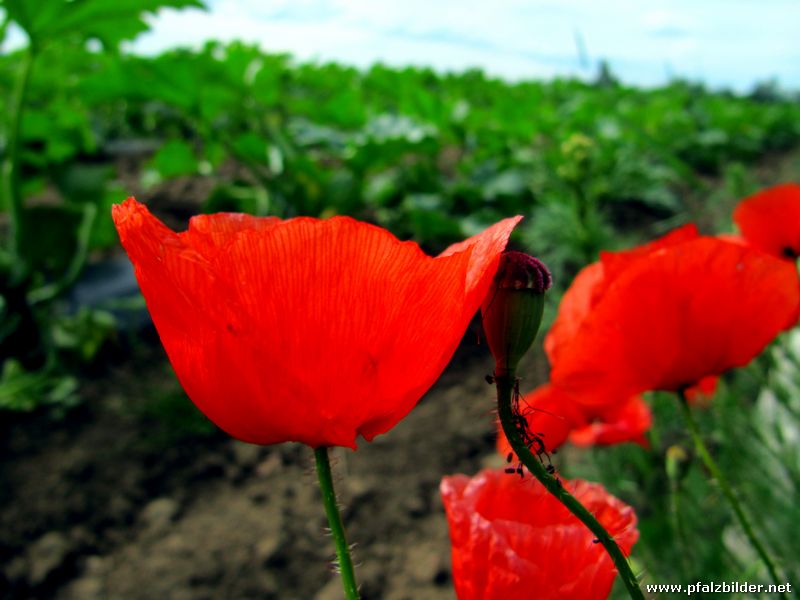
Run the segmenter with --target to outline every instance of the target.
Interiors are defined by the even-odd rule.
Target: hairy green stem
[[[712,476],[716,481],[731,507],[741,527],[752,546],[756,551],[767,569],[775,585],[785,585],[785,580],[780,580],[775,566],[766,549],[756,535],[749,520],[746,515],[729,482],[711,455],[700,434],[698,426],[687,400],[685,393],[681,389],[678,393],[679,401],[683,415],[697,451]],[[782,594],[782,598],[786,598],[786,594]]]
[[[331,533],[335,543],[339,570],[341,574],[346,600],[359,600],[359,594],[355,578],[354,570],[349,547],[337,503],[333,483],[327,447],[314,448],[317,473],[326,514],[329,522]]]
[[[519,434],[515,425],[516,419],[512,406],[512,400],[516,378],[513,372],[500,373],[495,372],[495,382],[497,387],[498,411],[503,430],[513,450],[519,459],[527,468],[544,486],[555,497],[593,533],[595,537],[604,547],[614,563],[631,598],[635,600],[644,600],[644,596],[629,563],[619,547],[612,537],[592,514],[571,494],[563,487],[557,478],[548,473],[538,458],[527,447]]]
[[[22,119],[33,65],[35,57],[33,46],[29,45],[24,51],[22,58],[21,69],[8,110],[7,144],[0,174],[0,204],[9,211],[9,252],[14,275],[18,278],[24,277],[25,267],[21,260],[20,251],[23,203],[19,180],[19,151]]]

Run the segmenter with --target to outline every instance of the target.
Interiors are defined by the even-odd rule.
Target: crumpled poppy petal
[[[604,445],[611,445],[628,442],[633,442],[646,447],[649,445],[645,435],[652,425],[652,410],[640,395],[635,395],[625,401],[606,407],[596,415],[587,417],[588,424],[572,431],[569,436],[569,441],[577,446]]]
[[[540,599],[602,600],[608,596],[617,571],[604,549],[593,542],[593,535],[535,480],[506,474],[501,470],[485,470],[471,478],[461,475],[443,478],[440,487],[450,529],[453,580],[459,600],[528,600],[533,597]],[[602,486],[578,480],[570,482],[562,479],[564,486],[593,513],[615,539],[627,556],[638,537],[636,517],[632,509],[607,493]]]
[[[780,332],[796,323],[800,301],[798,278],[794,265],[754,249],[712,238],[699,238],[654,252],[628,266],[595,306],[567,351],[562,352],[551,372],[552,380],[575,394],[612,394],[626,396],[649,390],[679,390],[694,385],[702,379],[748,363],[757,354]]]
[[[734,210],[733,218],[744,238],[752,245],[775,256],[795,260],[800,254],[800,184],[788,183],[766,189],[741,201]]]
[[[131,199],[114,208],[114,218],[122,241],[136,269],[142,291],[171,362],[187,394],[208,417],[237,439],[262,444],[297,440],[314,447],[331,445],[354,446],[358,433],[369,439],[388,430],[406,415],[444,369],[480,301],[475,291],[488,286],[508,236],[519,218],[504,220],[443,257],[427,257],[414,242],[400,242],[386,230],[342,216],[326,220],[299,218],[284,221],[235,215],[218,215],[194,218],[187,233],[175,234],[153,217],[144,206]]]

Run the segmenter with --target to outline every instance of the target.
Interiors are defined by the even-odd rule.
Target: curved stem
[[[739,523],[750,543],[756,551],[767,569],[772,579],[776,585],[782,585],[786,582],[779,579],[776,568],[766,549],[756,535],[749,520],[745,514],[742,506],[736,497],[730,484],[711,455],[701,436],[687,399],[683,391],[678,392],[679,401],[686,423],[698,453],[714,479],[715,479],[734,512]]]
[[[314,449],[317,473],[326,514],[335,544],[339,570],[341,574],[346,600],[359,600],[359,594],[355,578],[354,570],[349,548],[337,503],[333,484],[327,446]]]
[[[516,418],[512,406],[512,397],[514,392],[515,378],[513,371],[503,374],[494,374],[497,390],[499,415],[504,432],[513,450],[519,459],[544,486],[556,498],[589,529],[604,547],[614,563],[631,598],[637,600],[644,600],[644,596],[629,563],[619,547],[612,537],[592,514],[571,494],[563,487],[558,479],[549,474],[536,456],[526,447],[515,426]]]

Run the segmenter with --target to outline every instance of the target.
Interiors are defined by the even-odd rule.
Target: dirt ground
[[[296,443],[263,448],[234,441],[208,425],[180,391],[156,340],[137,344],[131,357],[85,385],[86,403],[59,421],[37,414],[0,425],[0,597],[7,599],[38,598],[60,599],[181,600],[268,598],[331,600],[342,598],[341,585],[331,566],[334,551],[315,480],[312,450]],[[453,599],[447,526],[438,491],[439,480],[448,473],[475,473],[482,465],[503,460],[494,453],[493,390],[483,379],[493,366],[485,345],[476,345],[478,324],[474,323],[443,377],[404,421],[372,443],[362,443],[358,451],[333,450],[335,476],[364,599],[400,600]]]

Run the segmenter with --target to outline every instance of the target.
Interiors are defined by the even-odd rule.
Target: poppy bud
[[[544,303],[544,292],[552,285],[552,277],[545,265],[538,259],[520,252],[510,251],[501,255],[498,270],[481,308],[484,328],[490,349],[496,361],[495,374],[507,374],[514,371],[522,357],[532,345],[541,322]]]

